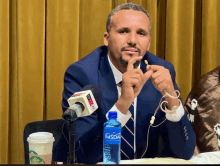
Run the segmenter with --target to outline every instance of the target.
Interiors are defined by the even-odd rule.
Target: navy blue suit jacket
[[[94,85],[98,87],[102,95],[102,100],[97,110],[90,116],[78,118],[76,122],[76,154],[78,163],[96,163],[102,161],[103,153],[103,125],[106,121],[106,114],[116,102],[118,98],[118,93],[115,81],[107,56],[107,47],[103,46],[98,48],[87,56],[75,63],[69,66],[64,77],[64,86],[62,106],[64,112],[68,106],[67,99],[74,93],[78,91],[83,87],[87,85]],[[186,159],[190,159],[193,154],[195,146],[195,134],[187,117],[186,112],[179,122],[172,122],[168,120],[158,127],[151,127],[149,137],[149,146],[144,158],[152,157],[167,157],[165,156],[176,157]],[[137,158],[140,158],[145,150],[147,141],[147,131],[151,117],[156,109],[162,96],[160,92],[154,87],[150,79],[145,84],[137,98],[136,127],[136,146]],[[146,70],[146,65],[143,60],[147,59],[150,65],[160,65],[170,70],[175,89],[179,90],[175,81],[175,72],[172,64],[148,52],[147,51],[141,62],[141,69],[145,74]],[[165,119],[165,113],[159,110],[155,120],[154,125],[158,124]]]

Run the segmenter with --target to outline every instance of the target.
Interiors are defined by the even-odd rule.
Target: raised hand
[[[117,108],[123,113],[126,113],[131,104],[138,95],[140,92],[143,86],[153,73],[153,72],[154,71],[150,70],[145,73],[143,73],[141,69],[134,69],[134,68],[133,64],[137,61],[139,61],[143,58],[141,57],[132,57],[129,61],[128,63],[127,70],[123,75],[122,80],[122,86],[121,95],[119,99],[116,104]]]
[[[175,91],[173,83],[169,70],[163,67],[164,66],[154,65],[148,65],[147,67],[147,71],[152,71],[153,73],[151,77],[151,80],[156,89],[159,90],[164,96],[166,93],[166,92],[175,97],[177,97],[177,94],[173,92]],[[167,95],[165,99],[166,99],[168,103],[168,108],[172,108],[174,106],[179,106],[179,102],[177,98],[171,98],[168,96]]]

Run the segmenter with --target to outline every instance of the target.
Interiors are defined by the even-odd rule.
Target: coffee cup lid
[[[27,139],[28,142],[37,143],[46,143],[53,142],[55,141],[52,133],[46,132],[36,132],[31,134],[30,134],[28,138]]]

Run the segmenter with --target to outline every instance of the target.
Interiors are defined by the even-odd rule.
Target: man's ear
[[[107,46],[108,46],[108,41],[109,43],[108,39],[109,41],[109,33],[108,32],[104,32],[103,38],[104,42],[104,45]]]

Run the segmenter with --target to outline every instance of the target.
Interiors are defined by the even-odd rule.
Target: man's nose
[[[137,38],[136,33],[130,33],[128,36],[127,42],[129,46],[130,45],[135,46],[137,43]]]

